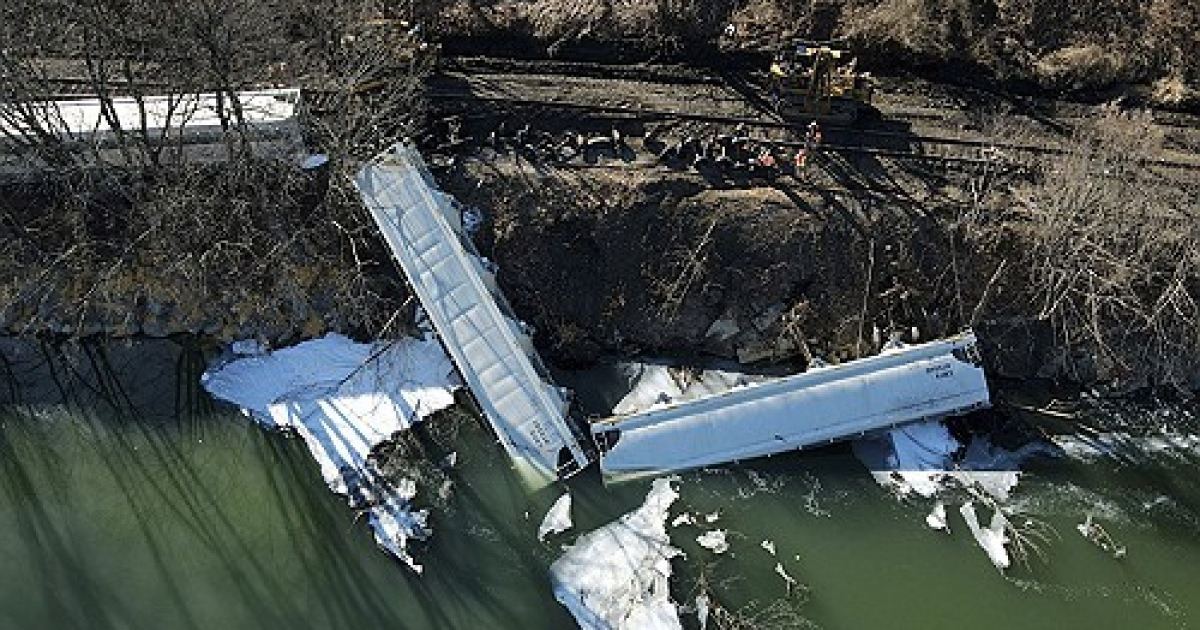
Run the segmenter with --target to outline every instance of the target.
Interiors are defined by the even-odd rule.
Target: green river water
[[[127,351],[114,370],[130,374],[120,391],[135,392],[118,409],[101,401],[118,389],[93,373],[67,377],[49,361],[24,370],[22,360],[5,361],[13,385],[0,399],[23,403],[0,406],[0,628],[474,628],[568,629],[576,626],[552,595],[546,571],[572,533],[538,544],[535,529],[560,488],[530,495],[509,471],[503,455],[477,423],[463,426],[454,445],[460,453],[453,494],[433,507],[434,538],[416,553],[427,569],[420,578],[376,549],[366,525],[326,488],[300,440],[265,432],[235,411],[213,406],[191,388],[197,367],[170,349]],[[696,544],[697,527],[672,528],[673,542],[688,554],[675,562],[674,597],[686,601],[703,574],[721,604],[734,609],[788,599],[776,562],[809,589],[798,608],[814,625],[825,628],[1186,628],[1200,624],[1200,459],[1193,450],[1138,453],[1094,460],[1048,459],[1033,463],[1014,494],[1014,506],[1053,525],[1059,536],[1045,547],[1045,559],[1000,575],[953,513],[951,536],[924,527],[927,503],[903,503],[875,484],[847,447],[831,447],[742,468],[682,475],[675,512],[721,513],[716,525],[730,530],[731,552],[717,557]],[[594,473],[572,480],[576,533],[593,529],[640,505],[649,482],[604,487]],[[1119,561],[1086,541],[1073,528],[1090,511],[1129,552]],[[764,539],[775,543],[777,558],[759,547]]]

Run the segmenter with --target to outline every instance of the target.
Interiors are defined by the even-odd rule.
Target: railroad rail
[[[713,124],[794,131],[803,131],[804,123],[758,118],[714,115],[691,112],[545,99],[517,99],[499,96],[480,95],[465,91],[432,90],[427,94],[432,100],[462,102],[469,101],[499,104],[517,108],[547,108],[643,122],[659,122],[672,120],[701,122]],[[1064,155],[1068,149],[1053,146],[998,142],[980,139],[956,138],[865,129],[853,131],[856,136],[893,139],[924,147],[940,145],[994,151],[1007,151],[1040,155]],[[973,164],[994,164],[996,160],[976,157],[952,156],[843,144],[824,143],[820,149],[827,152],[854,153],[901,159],[910,159]],[[1200,161],[1188,161],[1154,157],[1144,162],[1149,165],[1186,170],[1200,170]],[[802,142],[761,138],[754,141],[781,146],[803,146]]]

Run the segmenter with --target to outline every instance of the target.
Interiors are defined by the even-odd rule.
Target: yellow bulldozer
[[[771,100],[777,112],[785,118],[817,120],[823,123],[838,125],[852,125],[870,106],[874,88],[874,80],[869,72],[860,72],[857,68],[857,58],[851,57],[847,51],[827,43],[800,42],[776,53],[769,70]]]

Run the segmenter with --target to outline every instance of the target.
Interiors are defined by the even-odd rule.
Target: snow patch
[[[621,366],[629,380],[631,390],[617,404],[612,411],[612,415],[627,415],[641,412],[651,408],[718,394],[738,387],[770,379],[767,377],[714,369],[698,370],[679,368],[662,363],[629,363]]]
[[[549,509],[539,527],[537,536],[539,541],[544,542],[547,535],[561,533],[571,528],[573,524],[570,514],[571,502],[571,497],[569,493],[564,493]]]
[[[670,560],[683,552],[671,545],[666,529],[669,508],[679,496],[672,483],[676,478],[663,478],[654,481],[642,506],[617,520],[579,538],[550,568],[550,576],[556,599],[570,611],[583,630],[676,630],[682,628],[676,604],[670,600],[668,581],[672,571]]]

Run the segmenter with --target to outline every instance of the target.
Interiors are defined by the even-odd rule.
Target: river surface
[[[0,407],[0,628],[574,628],[573,619],[553,598],[546,569],[575,534],[601,526],[640,505],[649,482],[605,487],[594,473],[571,481],[576,530],[538,544],[534,532],[561,487],[530,495],[510,472],[503,455],[478,423],[463,423],[452,432],[459,455],[453,492],[444,500],[425,493],[435,536],[415,553],[427,570],[420,578],[376,549],[365,523],[325,487],[301,441],[266,432],[236,412],[207,401],[193,386],[202,364],[166,341],[164,345],[54,358],[39,348],[6,355]],[[676,560],[672,592],[677,601],[690,602],[700,581],[707,583],[721,606],[766,620],[773,613],[798,614],[822,628],[1186,628],[1200,625],[1200,458],[1192,448],[1142,448],[1136,439],[1117,457],[1043,459],[1029,465],[1011,504],[1058,532],[1043,546],[1044,556],[1000,575],[952,512],[950,535],[926,528],[927,502],[902,502],[877,485],[844,445],[776,458],[758,465],[682,475],[673,513],[720,514],[713,525],[674,527],[671,538],[688,556]],[[1128,553],[1118,560],[1081,537],[1074,527],[1091,512]],[[1130,424],[1144,431],[1162,424],[1157,408],[1142,407],[1089,421]],[[697,534],[714,527],[729,529],[730,552],[717,556],[695,544]],[[789,596],[776,564],[805,586]],[[1173,408],[1171,417],[1194,428],[1195,410]]]

